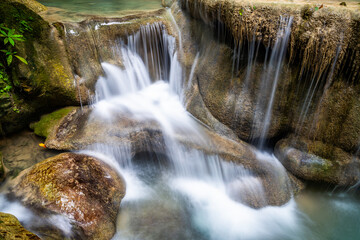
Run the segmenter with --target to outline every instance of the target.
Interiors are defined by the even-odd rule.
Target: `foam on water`
[[[174,188],[186,196],[193,212],[193,220],[196,225],[209,236],[209,239],[219,240],[222,239],[226,240],[247,239],[301,239],[301,221],[298,215],[294,199],[287,204],[281,207],[266,207],[258,210],[249,207],[231,199],[223,189],[220,189],[204,181],[184,178],[173,179],[172,184]]]

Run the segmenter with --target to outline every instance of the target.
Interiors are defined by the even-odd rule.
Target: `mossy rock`
[[[28,65],[19,62],[15,60],[11,68],[6,71],[9,76],[13,86],[12,90],[8,94],[8,104],[0,109],[0,126],[5,134],[17,131],[27,126],[39,113],[48,112],[52,109],[72,105],[78,104],[76,88],[74,84],[74,79],[70,64],[68,62],[66,52],[58,36],[57,30],[40,16],[25,4],[19,2],[36,2],[28,0],[19,1],[5,0],[0,2],[0,22],[4,24],[7,28],[15,29],[17,34],[21,34],[25,37],[25,42],[17,42],[15,52],[27,60]]]
[[[287,170],[296,176],[303,179],[314,181],[326,182],[337,185],[348,186],[354,185],[360,180],[359,176],[360,168],[360,159],[332,145],[326,144],[320,141],[314,141],[292,135],[289,138],[283,139],[278,142],[275,147],[275,154]]]
[[[47,8],[43,5],[35,0],[10,0],[13,2],[17,2],[23,4],[33,11],[37,13],[42,12],[47,10]]]
[[[63,214],[73,220],[73,226],[74,239],[95,239],[100,240],[111,239],[116,230],[115,225],[116,219],[121,201],[125,194],[125,183],[122,177],[110,166],[98,159],[82,154],[68,153],[64,153],[45,160],[22,172],[18,177],[13,180],[10,194],[22,201],[24,205],[45,213]]]
[[[0,240],[11,240],[15,239],[30,240],[40,240],[40,238],[36,235],[30,232],[23,227],[15,216],[5,213],[0,213]]]
[[[77,109],[77,107],[65,107],[49,114],[43,115],[39,121],[30,125],[30,128],[33,129],[35,134],[42,137],[48,137],[48,136],[54,128],[56,128],[64,117],[66,116],[72,111]]]

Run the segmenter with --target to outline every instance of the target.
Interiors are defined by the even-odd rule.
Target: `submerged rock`
[[[16,217],[10,214],[2,213],[0,211],[0,239],[7,240],[19,239],[26,240],[40,240],[40,238],[36,235],[26,230],[20,223]]]
[[[275,150],[275,154],[285,167],[289,171],[298,177],[306,180],[326,182],[338,185],[349,186],[356,184],[360,179],[360,160],[358,156],[350,154],[338,148],[331,145],[328,145],[320,141],[313,141],[302,138],[296,138],[292,136],[288,138],[280,140],[276,145]]]
[[[61,214],[69,218],[75,230],[75,234],[81,238],[92,239],[109,239],[115,234],[115,223],[121,200],[125,194],[125,184],[122,178],[112,168],[96,158],[80,154],[70,153],[64,153],[37,164],[31,168],[23,171],[14,181],[11,191],[12,195],[21,200],[23,204],[40,212]]]

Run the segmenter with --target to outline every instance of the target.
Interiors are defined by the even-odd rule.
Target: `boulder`
[[[66,115],[73,110],[77,108],[75,107],[65,107],[49,114],[43,115],[39,121],[30,125],[30,127],[34,132],[38,136],[46,138],[50,132],[54,131],[53,130]]]
[[[44,140],[41,138],[36,136],[33,132],[28,131],[25,131],[0,139],[0,150],[2,153],[3,158],[3,162],[6,167],[6,176],[12,178],[17,176],[21,171],[26,169],[48,158],[59,154],[59,152],[50,150],[39,146]]]
[[[79,238],[94,239],[111,239],[116,230],[115,226],[116,218],[120,205],[120,203],[125,194],[125,184],[123,179],[109,166],[96,158],[85,155],[72,153],[63,153],[39,163],[28,169],[23,171],[18,177],[13,180],[11,194],[21,201],[24,205],[43,213],[52,213],[64,215],[72,222],[74,232]]]
[[[13,2],[17,2],[22,4],[29,8],[31,10],[35,12],[35,13],[39,13],[47,10],[47,8],[43,5],[37,1],[35,0],[10,0]]]
[[[0,211],[0,239],[7,240],[19,239],[26,240],[40,240],[40,238],[36,235],[26,230],[20,223],[16,217],[10,214],[2,213]]]
[[[279,141],[276,145],[275,150],[275,154],[289,172],[300,178],[313,181],[327,182],[335,185],[350,186],[356,184],[360,179],[360,161],[359,156],[349,154],[341,149],[328,144],[326,144],[320,141],[314,141],[293,136]]]

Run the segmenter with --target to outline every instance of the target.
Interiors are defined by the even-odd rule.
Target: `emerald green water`
[[[162,7],[161,0],[133,0],[129,1],[125,0],[102,0],[104,1],[96,0],[39,0],[39,2],[48,7],[47,11],[40,13],[47,21],[52,22],[79,22],[93,16],[106,17],[113,17],[113,18],[126,16],[126,15],[138,13],[142,11],[149,11],[158,9]]]
[[[51,7],[61,8],[65,10],[86,14],[96,15],[101,14],[112,13],[117,11],[130,10],[147,10],[156,9],[161,7],[161,0],[100,0],[40,0],[39,2],[46,6]]]

